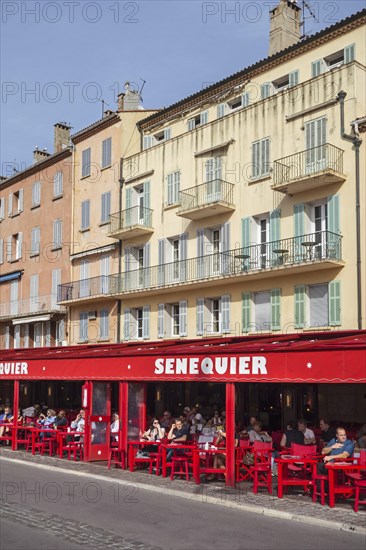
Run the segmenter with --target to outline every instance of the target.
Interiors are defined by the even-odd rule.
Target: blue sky
[[[70,122],[74,133],[101,118],[102,106],[98,98],[104,98],[107,109],[116,109],[115,98],[126,80],[142,85],[142,79],[146,81],[143,93],[143,104],[146,109],[167,106],[267,56],[269,27],[269,9],[277,4],[279,0],[242,1],[224,2],[192,0],[176,1],[65,0],[11,1],[1,0],[1,50],[0,65],[2,86],[1,103],[1,173],[9,176],[9,163],[15,162],[20,169],[32,164],[32,152],[35,146],[53,151],[53,123],[60,121]],[[319,20],[306,19],[306,32],[312,34],[364,8],[365,0],[308,1]]]

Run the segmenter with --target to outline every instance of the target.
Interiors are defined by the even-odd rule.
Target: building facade
[[[99,341],[101,328],[96,312],[104,309],[116,319],[103,333],[110,341],[151,340],[268,333],[278,335],[299,331],[360,329],[365,327],[366,310],[365,289],[366,234],[365,219],[365,146],[361,140],[365,119],[365,10],[301,42],[297,22],[293,30],[293,44],[278,52],[287,25],[278,25],[278,12],[272,11],[270,56],[234,75],[140,121],[138,127],[142,135],[142,150],[124,156],[118,208],[110,217],[110,222],[101,228],[99,212],[94,214],[89,238],[113,251],[113,265],[92,272],[75,272],[71,282],[60,286],[60,305],[71,307],[71,316],[79,328],[70,343]],[[298,17],[298,5],[280,0],[279,8],[288,7]],[[75,185],[81,198],[75,196],[75,217],[83,192],[80,184]],[[106,131],[94,137],[100,146],[107,135]],[[99,337],[89,330],[95,320]],[[74,236],[80,225],[74,217]],[[117,188],[113,199],[117,205]],[[94,277],[100,277],[95,287]]]
[[[0,185],[0,348],[41,347],[67,344],[67,333],[66,328],[67,308],[57,303],[57,291],[58,285],[70,279],[69,257],[71,241],[71,191],[72,153],[69,145],[70,129],[65,123],[57,123],[54,128],[54,155],[38,149],[34,150],[34,164],[26,169],[2,181]]]

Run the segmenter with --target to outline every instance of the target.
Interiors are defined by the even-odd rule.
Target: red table
[[[63,452],[65,448],[64,441],[69,436],[71,436],[73,440],[72,443],[79,443],[80,437],[84,435],[84,432],[82,432],[74,430],[67,431],[59,429],[58,430],[54,430],[56,431],[56,435],[59,455],[60,458],[63,458]],[[75,437],[79,437],[79,439],[75,441]]]
[[[283,455],[279,458],[276,458],[275,461],[278,465],[278,498],[283,498],[283,490],[284,486],[301,486],[305,489],[307,487],[312,486],[312,478],[304,476],[303,478],[299,477],[288,477],[288,465],[291,464],[302,465],[305,472],[307,466],[315,464],[319,462],[319,457],[305,457],[297,456]]]
[[[131,472],[133,472],[135,467],[135,463],[145,463],[150,462],[150,457],[142,458],[136,458],[136,454],[139,448],[149,446],[156,445],[158,446],[162,443],[159,441],[135,440],[133,441],[128,441],[128,466]]]
[[[196,444],[194,443],[189,444],[184,442],[182,443],[176,442],[178,443],[170,443],[166,444],[166,443],[161,445],[162,457],[162,477],[166,477],[167,475],[167,460],[166,462],[167,454],[167,450],[170,449],[179,450],[177,449],[184,450],[193,450],[196,448]]]
[[[196,484],[200,484],[200,477],[201,473],[216,474],[226,474],[226,468],[214,468],[212,463],[212,459],[215,454],[223,454],[226,456],[226,448],[211,448],[207,449],[197,448],[193,448],[193,476],[195,480]],[[205,462],[204,465],[201,465],[202,455],[205,454],[204,458]]]
[[[348,484],[342,483],[336,483],[336,473],[343,472],[358,472],[361,470],[365,470],[365,465],[354,464],[350,462],[344,462],[328,462],[326,465],[326,469],[328,470],[329,478],[329,507],[333,508],[335,505],[335,494],[341,494],[345,495],[350,493],[351,495],[354,491],[354,487]]]

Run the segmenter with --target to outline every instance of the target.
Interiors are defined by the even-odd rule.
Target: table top
[[[201,448],[194,448],[193,451],[201,454],[202,453],[207,453],[212,454],[224,452],[224,453],[226,452],[226,448],[212,448],[206,449],[203,447]]]
[[[276,249],[272,251],[275,253],[282,254],[284,254],[289,252],[288,249]]]
[[[276,458],[275,457],[275,462],[280,463],[286,464],[287,463],[318,463],[321,457],[313,456],[296,456],[286,455]]]
[[[353,469],[360,470],[366,470],[366,466],[364,465],[356,464],[349,462],[341,461],[337,461],[339,462],[329,462],[325,464],[326,468],[333,469],[337,469],[344,470],[349,469],[349,470]]]
[[[134,440],[128,441],[128,445],[158,445],[162,443],[161,440],[154,441],[150,441],[145,439],[143,440]]]
[[[302,242],[301,245],[307,247],[305,246],[312,247],[310,246],[315,246],[317,243],[313,241],[304,241],[306,242]]]

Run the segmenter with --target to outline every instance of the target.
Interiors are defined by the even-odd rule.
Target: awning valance
[[[0,284],[5,282],[15,280],[21,277],[21,276],[23,272],[21,271],[17,271],[15,272],[9,273],[2,275],[0,275]]]

